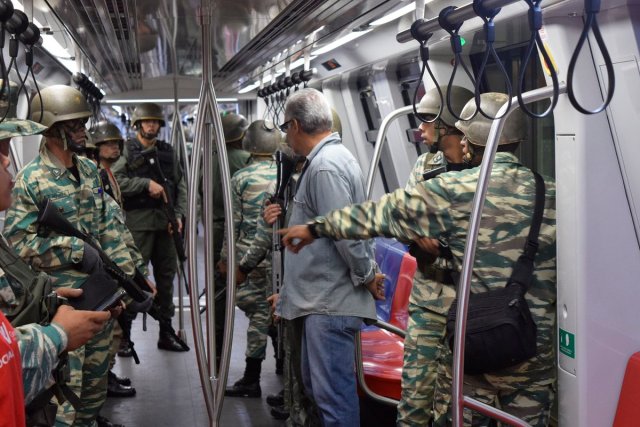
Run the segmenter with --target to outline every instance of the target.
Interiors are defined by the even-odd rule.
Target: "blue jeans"
[[[301,363],[303,384],[307,393],[312,396],[318,406],[324,427],[356,427],[360,425],[359,414],[359,402],[356,387],[356,379],[354,363],[355,357],[354,338],[362,323],[362,318],[350,316],[309,315],[305,317],[302,339],[302,358]]]

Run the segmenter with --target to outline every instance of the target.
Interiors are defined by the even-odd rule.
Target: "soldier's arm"
[[[335,209],[351,205],[354,201],[352,197],[352,187],[356,183],[350,183],[347,177],[335,171],[329,170],[319,170],[313,178],[314,190],[311,194],[312,203],[318,213],[327,213]],[[373,254],[370,242],[355,240],[343,240],[335,243],[337,250],[349,267],[352,280],[354,284],[360,285],[371,282],[375,275],[375,271],[372,262]]]
[[[258,219],[256,227],[256,233],[250,247],[248,248],[238,266],[243,270],[248,272],[254,269],[266,258],[272,247],[273,235],[272,226],[268,225],[261,215]]]
[[[111,170],[115,177],[120,187],[121,192],[123,196],[130,196],[142,193],[148,193],[150,180],[149,178],[133,177],[129,177],[127,173],[127,161],[126,148],[124,154],[120,157],[112,167]]]
[[[187,211],[187,199],[188,195],[187,180],[181,164],[179,162],[179,158],[176,152],[174,163],[176,173],[175,176],[179,177],[176,187],[177,191],[177,195],[174,208],[177,217],[179,218],[186,217]]]
[[[84,242],[79,238],[59,235],[51,237],[42,237],[37,234],[38,226],[37,222],[38,210],[37,199],[22,176],[18,176],[13,191],[13,202],[11,207],[6,211],[4,234],[21,258],[25,260],[35,268],[47,270],[81,262],[84,252]]]
[[[58,363],[58,356],[67,348],[67,335],[61,327],[53,323],[47,326],[32,324],[21,326],[15,329],[17,336],[21,359],[24,386],[25,402],[27,404],[41,391],[48,386],[52,371]]]
[[[235,175],[231,180],[231,191],[233,211],[233,228],[234,232],[233,235],[234,241],[237,241],[239,237],[240,228],[242,221],[242,195],[241,184]],[[226,233],[225,236],[221,253],[221,259],[227,261],[228,252],[228,247]],[[226,229],[226,219],[225,221],[225,231]]]

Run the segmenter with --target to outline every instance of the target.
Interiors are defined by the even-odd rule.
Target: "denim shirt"
[[[374,278],[375,273],[372,241],[359,241],[349,240],[335,241],[321,237],[295,255],[288,251],[285,257],[285,271],[279,306],[280,315],[288,320],[311,314],[341,315],[375,319],[375,307],[373,298],[364,285]],[[360,168],[355,158],[341,142],[339,134],[334,132],[316,145],[307,157],[309,163],[301,177],[292,203],[288,226],[308,223],[316,217],[336,209],[365,201],[365,182]]]

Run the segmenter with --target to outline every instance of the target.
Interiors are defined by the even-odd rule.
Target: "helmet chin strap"
[[[77,154],[82,154],[86,148],[84,144],[80,144],[75,142],[71,137],[64,129],[60,128],[60,137],[63,141],[63,146],[64,150],[68,150]]]

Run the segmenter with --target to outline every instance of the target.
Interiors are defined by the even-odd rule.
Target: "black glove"
[[[92,246],[85,242],[84,247],[83,257],[80,263],[74,265],[77,270],[86,274],[90,274],[101,269],[102,269],[103,264],[98,251]]]
[[[147,313],[153,304],[153,296],[150,292],[144,291],[142,292],[148,297],[144,301],[138,302],[134,300],[127,304],[127,309],[133,312],[138,313]]]

